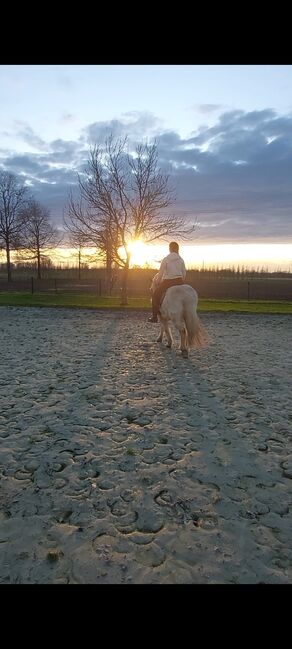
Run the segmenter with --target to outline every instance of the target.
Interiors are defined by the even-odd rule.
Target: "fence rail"
[[[197,290],[199,297],[208,299],[248,299],[287,300],[292,301],[292,279],[272,278],[254,278],[250,279],[236,278],[216,278],[194,277],[190,271],[187,276],[186,282],[190,284]],[[33,277],[8,281],[0,279],[0,292],[25,292],[34,294],[39,293],[65,293],[88,294],[99,296],[106,295],[106,282],[104,276],[77,280],[71,279],[56,278],[38,280]],[[128,285],[128,297],[150,297],[150,285],[154,272],[139,276],[130,273]],[[121,292],[121,277],[119,277],[112,291],[112,296],[119,296]]]

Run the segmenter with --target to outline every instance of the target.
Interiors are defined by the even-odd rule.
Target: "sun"
[[[149,263],[150,251],[149,245],[146,244],[140,239],[131,241],[128,245],[128,248],[131,254],[131,258],[130,267],[137,266],[142,267]]]
[[[130,268],[136,267],[147,268],[155,268],[160,265],[162,258],[166,256],[168,253],[166,245],[146,243],[141,239],[133,239],[127,244],[127,248],[130,254]],[[119,256],[125,260],[126,256],[124,246],[119,249]]]

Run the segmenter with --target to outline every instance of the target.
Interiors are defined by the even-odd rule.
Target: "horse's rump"
[[[208,337],[204,327],[199,318],[196,312],[198,303],[198,295],[194,288],[186,284],[173,286],[167,288],[162,302],[160,306],[160,318],[164,321],[172,321],[177,329],[181,332],[185,329],[187,333],[188,343],[189,347],[202,347],[206,345],[208,341]]]

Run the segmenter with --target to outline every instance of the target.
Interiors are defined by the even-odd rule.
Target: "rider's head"
[[[170,253],[174,252],[178,253],[179,251],[179,246],[177,242],[173,241],[169,243],[169,249]]]

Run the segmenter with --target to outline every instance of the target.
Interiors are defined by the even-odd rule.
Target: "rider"
[[[186,276],[186,270],[184,261],[179,254],[179,247],[178,243],[173,241],[169,245],[169,249],[170,253],[162,260],[159,272],[158,272],[157,277],[159,284],[152,296],[152,309],[153,313],[152,317],[148,318],[148,322],[158,322],[157,316],[159,309],[161,296],[169,287],[183,284]]]

